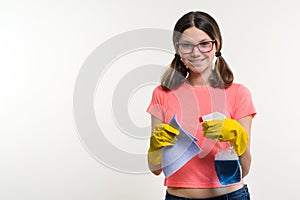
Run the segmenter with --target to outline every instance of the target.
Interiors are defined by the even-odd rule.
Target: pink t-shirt
[[[215,88],[204,86],[193,86],[185,83],[176,89],[171,91],[164,91],[161,86],[155,88],[152,95],[152,99],[148,108],[147,107],[147,112],[159,119],[165,123],[169,123],[175,113],[177,115],[177,119],[183,128],[198,139],[197,143],[202,150],[201,153],[193,158],[188,162],[178,171],[169,177],[165,179],[165,185],[172,187],[203,188],[208,188],[223,187],[220,183],[217,177],[214,166],[214,159],[217,149],[226,147],[228,143],[222,143],[207,139],[203,135],[201,123],[199,121],[199,117],[214,112],[220,112],[226,115],[227,118],[231,118],[236,120],[250,115],[254,116],[256,113],[252,100],[250,91],[244,86],[240,84],[233,84],[229,87],[225,89]]]

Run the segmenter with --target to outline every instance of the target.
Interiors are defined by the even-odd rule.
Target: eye
[[[211,45],[211,41],[204,41],[206,42],[202,42],[199,44],[203,47],[206,47]]]
[[[192,48],[193,46],[193,44],[186,43],[182,43],[180,44],[182,48]]]

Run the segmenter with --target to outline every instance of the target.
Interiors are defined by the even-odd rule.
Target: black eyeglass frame
[[[189,54],[193,52],[195,47],[197,47],[200,52],[203,53],[207,53],[211,51],[212,51],[213,47],[213,44],[216,44],[216,40],[212,40],[208,41],[204,41],[196,44],[188,43],[181,43],[177,42],[176,45],[178,50],[183,54]],[[193,47],[191,51],[192,52],[184,53],[179,50],[179,48],[180,50],[179,45],[183,45],[185,44],[192,45]],[[201,51],[199,47],[198,46],[204,43],[208,43],[206,42],[211,42],[212,44],[212,46],[210,50],[206,51]]]

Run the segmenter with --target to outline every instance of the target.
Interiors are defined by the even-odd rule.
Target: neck
[[[206,76],[199,74],[190,73],[190,74],[187,80],[190,85],[197,86],[208,86],[209,84],[209,76]]]

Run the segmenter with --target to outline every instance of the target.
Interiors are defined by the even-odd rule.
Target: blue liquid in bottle
[[[226,185],[240,182],[241,180],[241,173],[239,160],[215,160],[215,167],[217,175],[219,180],[222,185]]]

